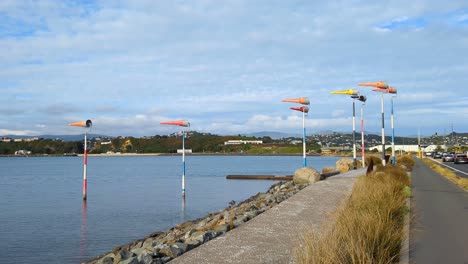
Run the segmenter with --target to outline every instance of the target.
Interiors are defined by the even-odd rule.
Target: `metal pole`
[[[87,131],[85,131],[84,138],[84,163],[83,180],[83,200],[87,200]]]
[[[395,153],[394,134],[394,119],[393,96],[391,98],[391,120],[392,138],[392,163],[393,165],[396,164]]]
[[[353,116],[352,120],[353,124],[353,167],[355,171],[357,168],[356,150],[356,132],[355,115],[355,99],[353,99]]]
[[[183,146],[182,160],[183,164],[182,185],[182,196],[185,197],[185,174],[186,170],[185,161],[185,134],[186,133],[182,132]]]
[[[365,151],[364,134],[364,113],[363,109],[364,105],[363,103],[361,106],[361,137],[362,161],[362,167],[365,167]]]
[[[385,156],[385,139],[384,122],[384,97],[382,92],[381,97],[381,107],[382,125],[382,129],[381,133],[382,137],[382,163],[384,167],[386,165]]]
[[[305,112],[303,111],[302,110],[303,114],[303,167],[305,167],[307,166],[306,155],[306,136],[305,119]]]

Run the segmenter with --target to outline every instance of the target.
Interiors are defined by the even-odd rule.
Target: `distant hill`
[[[262,138],[260,137],[265,137],[267,136],[272,138],[273,139],[277,139],[293,137],[302,137],[302,135],[300,134],[284,133],[280,132],[262,131],[261,132],[257,132],[253,133],[243,134],[244,136]]]
[[[13,139],[22,138],[35,138],[54,139],[68,141],[78,141],[83,140],[84,137],[82,133],[77,135],[47,135],[27,136],[8,135],[4,135],[0,136],[1,137],[8,137]],[[112,138],[114,137],[104,135],[94,134],[89,134],[87,135],[88,139],[98,138]]]

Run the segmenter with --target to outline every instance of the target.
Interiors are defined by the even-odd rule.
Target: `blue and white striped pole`
[[[186,197],[185,196],[185,175],[186,171],[185,160],[185,132],[182,132],[183,146],[183,150],[182,158],[183,166],[182,183],[182,196]]]

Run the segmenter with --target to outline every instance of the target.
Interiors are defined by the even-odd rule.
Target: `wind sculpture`
[[[331,92],[331,94],[348,95],[353,99],[353,115],[352,119],[353,131],[353,168],[357,170],[356,144],[356,134],[355,113],[355,101],[356,99],[362,102],[364,102],[367,100],[366,96],[360,95],[359,91],[354,89],[349,89],[347,90],[343,90]],[[364,164],[365,156],[364,147],[363,130],[364,132],[363,125],[363,114],[361,110],[362,128],[361,126],[362,136],[362,164]]]
[[[384,121],[384,98],[383,94],[386,93],[393,94],[397,94],[397,89],[388,85],[388,83],[381,81],[377,81],[379,82],[370,82],[360,83],[357,85],[362,86],[374,87],[373,91],[377,92],[381,92],[381,104],[382,126],[382,133],[381,131],[382,137],[382,163],[385,167],[386,163],[385,154],[385,135],[384,126],[385,128]],[[394,142],[392,138],[392,153],[394,153]]]
[[[298,103],[303,105],[305,106],[296,107],[291,107],[290,109],[304,113],[303,114],[303,123],[302,121],[303,127],[303,167],[307,167],[306,152],[306,135],[305,120],[305,116],[309,111],[309,107],[305,105],[307,105],[311,104],[308,98],[309,97],[303,97],[299,98],[285,99],[281,101],[283,102]]]
[[[84,121],[67,124],[70,126],[79,127],[85,128],[84,139],[84,157],[83,176],[83,200],[87,200],[87,132],[91,129],[92,125],[92,121],[91,120],[88,120]]]
[[[186,132],[182,131],[182,167],[183,165],[182,171],[183,169],[182,176],[182,196],[185,197],[185,176],[186,172],[185,157],[185,144]],[[188,121],[184,120],[176,120],[174,121],[168,121],[160,122],[160,124],[165,125],[171,125],[185,127],[190,127],[190,123]]]

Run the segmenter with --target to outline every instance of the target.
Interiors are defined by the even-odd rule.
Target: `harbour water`
[[[224,209],[231,200],[241,201],[257,193],[266,191],[274,182],[259,180],[225,180],[227,174],[261,174],[284,175],[291,174],[302,165],[302,157],[294,156],[188,156],[186,160],[186,198],[184,204],[181,197],[181,156],[135,156],[133,157],[89,157],[88,162],[88,199],[85,204],[82,199],[82,183],[83,161],[82,157],[44,157],[0,158],[0,263],[79,263],[106,252],[115,247],[146,236],[155,231],[165,231],[176,224],[201,217],[209,213]],[[308,157],[308,165],[320,170],[326,166],[335,166],[336,157]]]

